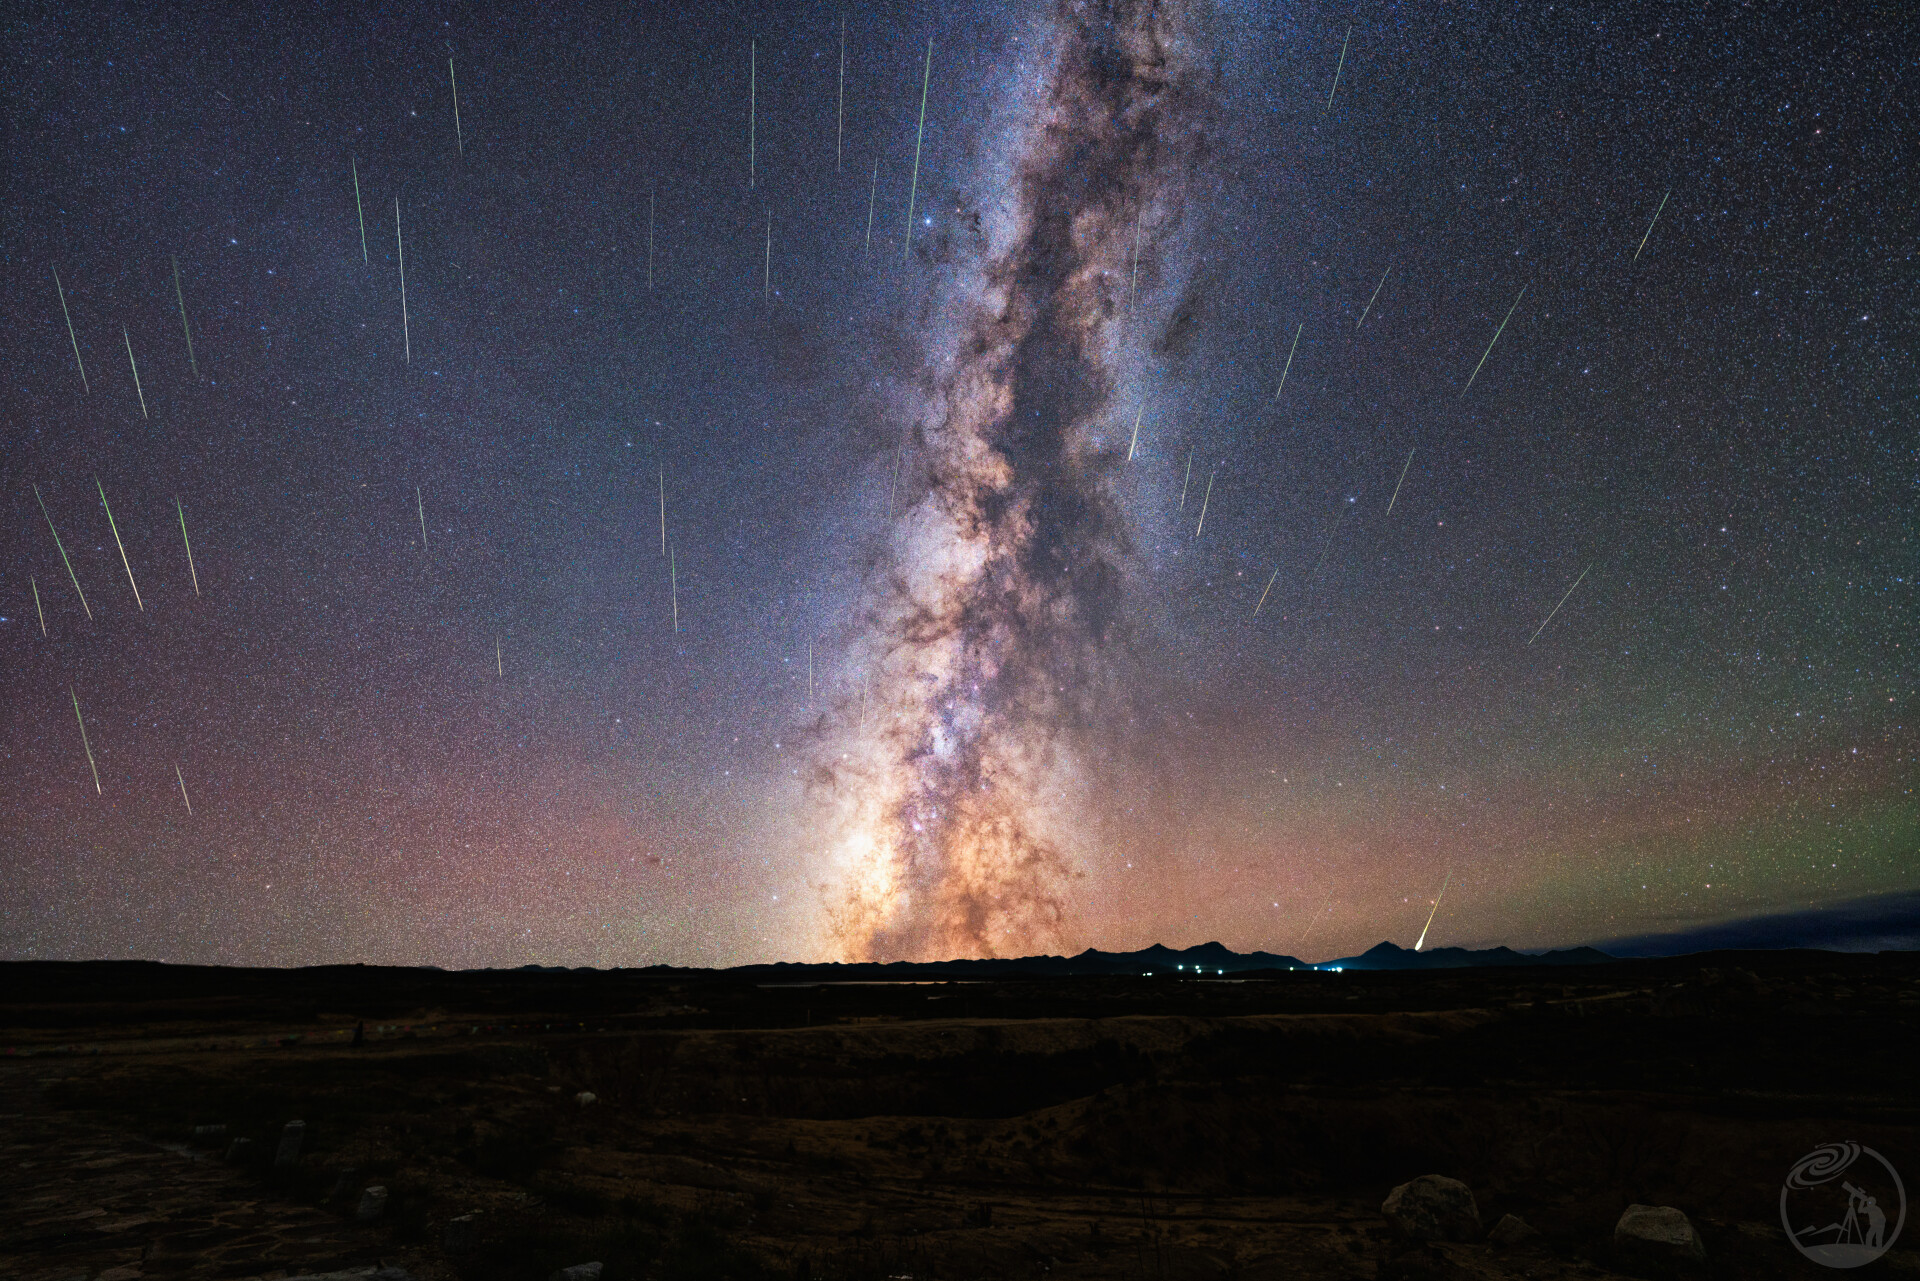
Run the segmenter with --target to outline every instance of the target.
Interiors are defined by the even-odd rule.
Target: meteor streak
[[[1436,899],[1432,910],[1413,950],[1417,952],[1421,951],[1426,937],[1447,889],[1450,884],[1450,869],[1444,879],[1442,889]]]
[[[1663,210],[1671,193],[1670,187],[1665,193],[1656,211],[1642,240],[1636,250],[1633,261],[1637,260],[1644,248]]]
[[[904,434],[897,443],[895,464],[890,478],[888,509],[887,518],[890,523],[893,517],[898,476],[903,455],[905,439]]]
[[[456,137],[457,151],[460,156],[464,157],[464,150],[458,105],[457,80],[455,74],[454,59],[449,57],[449,73],[454,121],[456,128]]]
[[[1336,71],[1336,78],[1330,91],[1326,111],[1330,111],[1344,67],[1344,60],[1350,44],[1352,26],[1350,25],[1347,30]]]
[[[1390,515],[1405,478],[1415,452],[1416,446],[1410,452],[1401,472],[1394,492],[1385,515]]]
[[[130,339],[125,326],[123,326],[123,338],[129,358],[133,378],[144,418],[149,417],[144,401],[144,395],[138,377],[137,366],[131,346]]]
[[[40,505],[64,564],[68,570],[70,578],[89,621],[91,621],[91,613],[75,573],[66,552],[38,490],[35,484],[33,488],[37,501]]]
[[[403,317],[403,341],[405,348],[405,362],[410,365],[410,331],[407,312],[405,275],[404,270],[404,248],[401,229],[401,220],[400,199],[395,197],[396,238]]]
[[[1132,461],[1136,454],[1140,423],[1144,413],[1144,400],[1141,405],[1136,415],[1136,419],[1133,428],[1127,457],[1128,461]]]
[[[1326,911],[1331,902],[1333,896],[1331,891],[1322,906],[1310,920],[1299,941],[1295,946],[1296,951],[1302,947],[1321,917]]]
[[[48,633],[44,617],[44,610],[37,589],[37,581],[34,576],[30,575],[30,584],[36,607],[37,614],[44,638],[48,638]]]
[[[1488,345],[1462,392],[1460,398],[1464,399],[1478,373],[1485,363],[1519,302],[1523,298],[1528,286],[1523,285]]]
[[[357,157],[350,157],[352,169],[354,191],[356,200],[356,208],[363,251],[363,265],[370,261],[367,246],[363,207],[361,193],[357,179]]]
[[[1194,450],[1191,446],[1186,464],[1185,475],[1181,496],[1179,510],[1183,512],[1191,477],[1191,465]]]
[[[191,337],[191,331],[184,302],[177,256],[176,254],[172,259],[176,289],[176,295],[181,315],[184,333],[190,361],[190,367],[195,377],[198,378],[197,361],[195,357]]]
[[[1345,518],[1352,510],[1352,504],[1347,504],[1342,507],[1340,516],[1323,546],[1323,550],[1313,570],[1309,575],[1307,580],[1310,584],[1323,566],[1330,552],[1332,544],[1344,522]]]
[[[70,684],[70,693],[85,751],[96,788],[96,795],[103,794],[94,758],[91,752],[81,711],[73,688]]]
[[[1217,463],[1211,471],[1203,499],[1203,503],[1196,527],[1195,539],[1199,537],[1204,524],[1214,480],[1217,475]]]
[[[90,388],[87,381],[73,324],[64,296],[64,291],[58,276],[57,268],[53,268],[53,274],[64,317],[68,328],[77,366],[83,383],[83,393],[90,393]]]
[[[1297,347],[1301,332],[1304,326],[1304,321],[1296,327],[1296,335],[1290,348],[1289,355],[1283,369],[1283,374],[1275,394],[1276,401],[1283,390]]]
[[[1139,248],[1144,212],[1143,208],[1136,216],[1136,227],[1133,242],[1132,262],[1128,298],[1128,313],[1132,314],[1137,294],[1137,284],[1139,261]]]
[[[428,548],[427,529],[424,517],[424,504],[421,489],[417,485],[416,490],[417,509],[422,538],[423,554]]]
[[[915,154],[907,215],[905,243],[903,247],[903,261],[910,256],[912,225],[917,194],[917,177],[924,134],[924,126],[933,42],[930,36],[923,73],[923,94],[920,109]]]
[[[176,776],[182,795],[184,805],[189,816],[193,815],[183,775],[179,766],[176,762]]]
[[[1267,597],[1279,573],[1279,568],[1277,564],[1257,604],[1253,616],[1256,620]]]
[[[1391,270],[1391,265],[1384,272],[1356,324],[1356,331],[1360,328],[1369,313]]]
[[[497,678],[503,678],[504,672],[500,637],[496,633],[496,672]]]
[[[196,596],[201,595],[197,583],[197,573],[195,569],[186,527],[184,519],[184,512],[179,500],[176,495],[176,509],[190,570],[190,575]]]
[[[867,223],[865,246],[863,253],[863,257],[870,255],[872,233],[874,218],[874,203],[877,192],[877,176],[880,160],[876,157],[874,164],[870,190],[869,212]]]
[[[1577,588],[1590,569],[1590,565],[1583,569],[1579,575],[1529,639],[1527,643],[1530,646]]]
[[[106,497],[103,486],[96,475],[96,484],[102,503],[108,517],[111,529],[121,556],[140,611],[144,613],[144,604],[140,597],[123,544],[117,530],[117,526]]]

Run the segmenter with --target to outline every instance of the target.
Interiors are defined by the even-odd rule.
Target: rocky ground
[[[0,966],[0,1277],[37,1281],[289,1277],[387,1266],[428,1281],[542,1281],[557,1268],[597,1260],[604,1281],[640,1278],[1590,1278],[1659,1274],[1752,1278],[1828,1275],[1791,1250],[1778,1223],[1779,1184],[1796,1157],[1836,1138],[1870,1143],[1920,1184],[1920,1104],[1913,1087],[1920,1036],[1920,957],[1713,956],[1557,971],[1278,975],[1242,982],[1105,978],[934,985],[770,986],[751,977],[674,972],[209,971],[126,965]],[[1424,1242],[1382,1211],[1392,1189],[1429,1173],[1466,1185],[1475,1219]],[[1706,1262],[1630,1255],[1612,1233],[1633,1204],[1678,1209],[1696,1234]],[[1898,1248],[1861,1275],[1920,1275],[1920,1254]],[[290,1120],[304,1121],[297,1157],[276,1162]],[[1487,1234],[1508,1214],[1532,1230]]]

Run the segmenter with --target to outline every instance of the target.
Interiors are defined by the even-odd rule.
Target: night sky
[[[1920,32],[1899,6],[966,4],[330,7],[28,5],[6,23],[0,282],[7,369],[0,393],[0,955],[241,963],[630,964],[1001,955],[1221,941],[1320,959],[1398,941],[1548,948],[1912,892],[1920,865],[1916,683],[1920,517],[1913,99]]]

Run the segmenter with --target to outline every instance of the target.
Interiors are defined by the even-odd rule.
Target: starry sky
[[[426,6],[25,6],[7,24],[0,272],[8,366],[0,391],[0,955],[237,963],[630,964],[1004,955],[1219,941],[1320,959],[1398,941],[1538,949],[1910,894],[1920,862],[1915,717],[1920,516],[1911,98],[1920,34],[1897,7],[1055,3]]]

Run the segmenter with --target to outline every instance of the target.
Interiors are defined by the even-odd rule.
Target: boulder
[[[284,1126],[274,1159],[274,1168],[285,1169],[296,1165],[300,1156],[306,1128],[304,1121],[296,1120],[289,1122]]]
[[[1462,1182],[1445,1176],[1428,1174],[1395,1187],[1382,1205],[1382,1212],[1394,1236],[1403,1242],[1422,1243],[1437,1241],[1473,1242],[1482,1236],[1481,1222],[1471,1190]]]
[[[1512,1248],[1542,1244],[1543,1238],[1540,1232],[1518,1216],[1508,1213],[1503,1216],[1489,1233],[1487,1239],[1492,1244],[1507,1248]]]
[[[469,1254],[477,1251],[480,1245],[479,1233],[482,1217],[477,1211],[454,1218],[446,1224],[443,1234],[443,1248],[451,1254]]]
[[[1613,1240],[1616,1262],[1624,1270],[1643,1276],[1663,1279],[1704,1275],[1706,1255],[1700,1236],[1684,1212],[1674,1207],[1633,1204],[1627,1208],[1614,1229]]]
[[[384,1214],[389,1197],[388,1190],[383,1186],[369,1186],[363,1192],[355,1213],[355,1222],[364,1224],[375,1222]]]
[[[237,1137],[232,1140],[226,1151],[224,1159],[230,1164],[244,1166],[253,1160],[254,1140],[244,1137]]]
[[[584,1108],[597,1102],[597,1094],[590,1091],[582,1091],[575,1094],[575,1101],[578,1106]]]
[[[595,1261],[573,1265],[550,1274],[546,1281],[599,1281],[603,1266],[601,1262]]]

